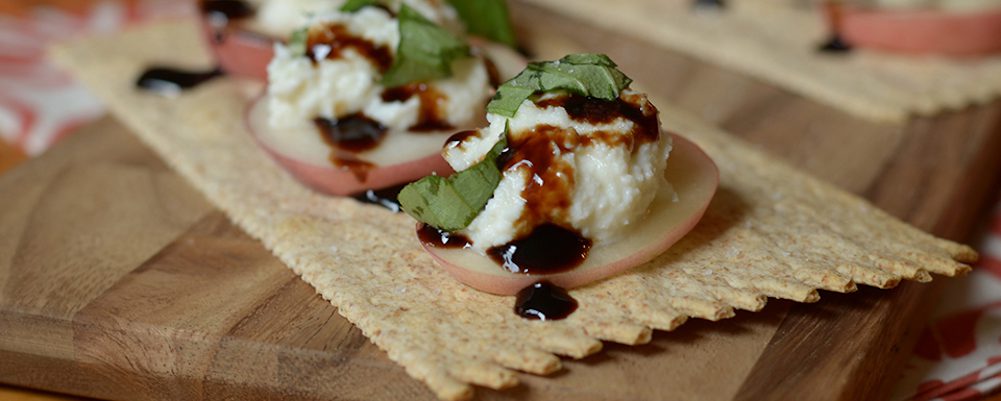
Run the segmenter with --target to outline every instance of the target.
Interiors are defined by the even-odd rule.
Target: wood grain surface
[[[0,385],[0,400],[7,401],[82,401],[91,400],[88,398],[80,397],[29,389]]]
[[[0,173],[11,169],[25,160],[26,156],[20,149],[16,148],[12,145],[8,144],[2,140],[0,140]]]
[[[431,392],[409,377],[255,241],[239,231],[115,122],[107,119],[70,138],[45,155],[0,177],[0,340],[0,382],[109,399],[242,399],[431,400]],[[1001,167],[1001,105],[997,104],[898,126],[872,124],[752,80],[653,46],[648,40],[607,31],[516,1],[513,11],[525,44],[539,57],[555,57],[572,50],[607,51],[640,86],[657,97],[680,104],[795,165],[869,199],[894,214],[936,234],[962,240],[968,234]],[[807,306],[774,301],[761,313],[743,313],[723,323],[692,322],[671,333],[658,332],[650,344],[637,347],[608,345],[602,354],[566,364],[554,377],[521,376],[524,384],[508,391],[480,391],[480,399],[549,399],[618,400],[624,393],[637,400],[694,399],[881,399],[896,376],[892,373],[911,347],[916,316],[933,294],[933,286],[908,284],[891,291],[864,290],[848,295],[825,294],[821,303]]]

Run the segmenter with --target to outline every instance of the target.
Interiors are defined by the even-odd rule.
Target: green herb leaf
[[[403,210],[419,221],[445,231],[455,231],[467,227],[484,208],[502,178],[502,174],[496,163],[497,158],[507,146],[506,133],[491,150],[484,159],[465,170],[455,173],[449,177],[431,176],[425,177],[404,187],[398,195],[398,199]]]
[[[377,0],[348,0],[340,9],[340,11],[349,13],[357,11],[367,6],[379,5],[381,1]]]
[[[300,56],[304,56],[306,53],[306,44],[308,37],[308,28],[302,28],[293,32],[289,40],[288,45],[288,49],[291,51],[293,55]]]
[[[513,117],[524,100],[537,93],[556,91],[567,91],[580,95],[609,100],[615,100],[623,90],[633,81],[616,68],[616,64],[604,54],[570,54],[557,61],[532,62],[522,72],[499,87],[497,92],[487,107],[488,112],[509,117]]]
[[[382,77],[382,84],[386,87],[395,87],[414,82],[435,80],[452,76],[451,65],[453,60],[470,56],[469,46],[462,40],[443,28],[426,19],[413,9],[404,4],[398,14],[400,39],[394,63]]]
[[[517,46],[515,34],[510,21],[508,9],[505,0],[449,0],[449,2],[459,15],[469,33],[512,47]]]

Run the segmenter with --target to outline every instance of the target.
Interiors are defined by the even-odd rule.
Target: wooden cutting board
[[[0,177],[0,382],[100,398],[123,399],[221,399],[434,400],[431,393],[392,362],[265,249],[234,226],[112,119],[105,119],[66,140],[50,152]],[[539,8],[515,2],[513,11],[526,45],[541,58],[581,50],[607,51],[647,91],[691,110],[797,166],[867,198],[892,213],[938,235],[962,241],[972,229],[1001,170],[1001,103],[909,123],[905,126],[875,125],[749,79],[659,48],[644,39],[602,30]],[[716,323],[693,321],[670,333],[657,333],[650,344],[636,347],[607,344],[603,353],[565,364],[565,369],[546,379],[523,374],[521,387],[499,392],[479,390],[479,399],[583,400],[760,399],[883,399],[904,357],[909,355],[920,315],[934,296],[934,285],[906,284],[890,292],[867,289],[848,295],[824,294],[820,304],[802,305],[774,301],[761,313],[740,313],[736,318]]]

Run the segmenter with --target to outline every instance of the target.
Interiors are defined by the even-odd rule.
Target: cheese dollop
[[[253,25],[255,29],[277,38],[288,38],[294,30],[304,25],[307,21],[310,15],[334,11],[343,5],[346,0],[269,0],[260,2],[254,17]]]
[[[347,0],[257,0],[255,17],[253,23],[254,28],[264,33],[279,38],[288,38],[292,32],[308,23],[310,16],[336,11],[345,4]],[[453,8],[443,1],[429,0],[394,0],[385,2],[386,6],[397,11],[402,3],[412,8],[428,19],[458,33],[462,27],[456,12]]]
[[[562,143],[553,142],[548,145],[561,170],[555,174],[539,174],[527,160],[511,165],[502,172],[502,178],[485,208],[462,233],[471,240],[473,249],[483,252],[489,248],[509,243],[533,228],[525,225],[544,223],[524,221],[525,216],[539,211],[530,211],[525,189],[535,184],[559,187],[570,191],[569,205],[563,205],[563,210],[541,211],[553,223],[573,228],[597,245],[614,243],[631,227],[641,220],[662,185],[670,185],[663,177],[671,146],[670,134],[659,133],[659,121],[654,128],[659,135],[653,141],[640,139],[637,123],[623,116],[597,123],[573,118],[562,105],[547,105],[545,101],[561,95],[545,95],[538,99],[524,101],[512,119],[495,113],[486,115],[490,125],[460,141],[450,142],[443,151],[443,156],[456,171],[463,170],[480,161],[507,131],[509,144],[523,142],[540,132],[557,130],[564,133]],[[630,90],[624,90],[619,100],[655,118],[657,111],[643,94]],[[544,179],[558,182],[537,182]]]
[[[274,128],[293,127],[319,117],[335,120],[339,117],[359,112],[377,121],[392,131],[406,131],[418,122],[422,99],[413,95],[404,101],[382,99],[384,88],[379,82],[381,73],[377,65],[353,48],[347,48],[336,58],[326,58],[317,52],[314,59],[293,53],[285,44],[276,44],[274,57],[268,66],[269,124]],[[457,59],[452,65],[453,76],[425,84],[427,89],[437,92],[436,104],[447,123],[455,127],[475,126],[492,89],[486,65],[480,57]],[[400,40],[397,19],[385,10],[375,7],[365,7],[353,13],[331,12],[315,15],[309,19],[308,26],[320,29],[337,24],[351,35],[366,40],[374,46],[385,48],[394,56]],[[408,4],[421,1],[404,1]]]

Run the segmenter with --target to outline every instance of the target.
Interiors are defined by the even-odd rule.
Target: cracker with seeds
[[[635,345],[649,341],[653,329],[672,330],[691,317],[716,320],[733,316],[735,309],[760,310],[769,296],[810,303],[819,299],[818,289],[850,293],[859,283],[889,289],[904,279],[929,282],[934,274],[951,276],[965,272],[978,255],[969,247],[935,238],[889,216],[860,199],[790,168],[660,102],[664,128],[679,132],[701,145],[720,166],[722,185],[702,222],[666,253],[628,273],[571,291],[581,306],[566,320],[544,322],[525,320],[512,313],[513,299],[477,292],[449,278],[418,245],[412,218],[349,199],[321,196],[300,185],[267,157],[254,143],[242,120],[249,99],[261,90],[260,84],[226,78],[216,80],[170,99],[134,89],[133,80],[145,67],[158,63],[197,68],[211,65],[193,20],[161,23],[112,37],[88,39],[54,49],[53,55],[108,103],[113,113],[242,228],[258,239],[414,377],[424,382],[443,400],[470,399],[474,385],[505,389],[518,383],[517,371],[543,375],[560,370],[560,356],[579,358],[600,351],[603,340]]]

